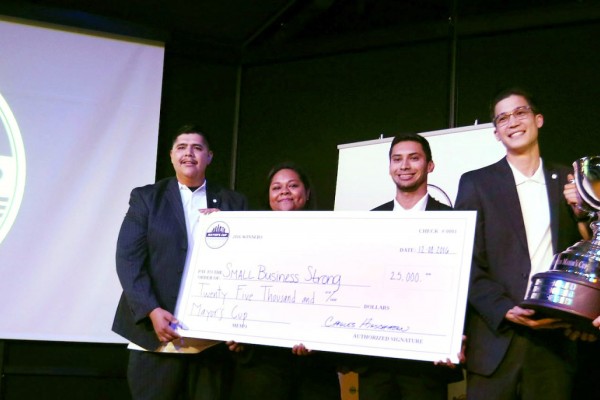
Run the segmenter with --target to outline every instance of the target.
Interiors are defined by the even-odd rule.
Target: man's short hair
[[[492,99],[490,106],[490,117],[493,122],[495,118],[495,108],[498,103],[503,100],[509,97],[514,95],[523,97],[527,102],[531,109],[534,114],[539,114],[539,110],[537,104],[534,97],[527,91],[521,88],[517,87],[509,87],[511,88],[506,88],[498,92]]]
[[[426,162],[432,161],[432,155],[430,145],[426,138],[420,135],[410,133],[412,134],[403,134],[395,136],[390,146],[389,153],[389,158],[391,161],[392,150],[395,145],[401,142],[407,141],[411,141],[415,142],[420,143],[426,156]]]
[[[205,143],[210,151],[210,139],[200,126],[196,124],[185,124],[179,128],[171,138],[171,147],[174,145],[180,135],[185,134],[197,134],[203,137]]]

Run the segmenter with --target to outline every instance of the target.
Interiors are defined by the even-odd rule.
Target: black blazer
[[[452,369],[444,366],[436,366],[433,362],[387,358],[371,356],[351,356],[349,363],[352,369],[359,373],[364,373],[371,368],[393,370],[408,376],[420,376],[425,375],[437,381],[449,383],[454,382],[461,381],[463,377],[461,368]],[[451,207],[440,202],[429,196],[426,205],[426,211],[452,211]],[[393,211],[394,201],[392,200],[373,209],[370,211]]]
[[[188,243],[185,216],[178,184],[176,178],[168,178],[146,186],[133,189],[130,197],[129,206],[118,236],[116,255],[116,269],[123,290],[113,323],[112,330],[134,343],[147,349],[157,348],[160,344],[148,315],[155,307],[160,307],[173,313],[175,308],[188,248]],[[247,199],[241,194],[207,183],[207,202],[209,207],[226,211],[247,210]]]
[[[483,168],[465,173],[461,178],[455,208],[462,210],[477,210],[477,218],[467,317],[467,369],[480,375],[489,375],[495,370],[504,357],[516,329],[522,329],[504,320],[505,313],[525,298],[531,266],[524,223],[513,174],[508,161],[504,158],[496,163]],[[563,196],[563,188],[567,181],[567,174],[572,173],[570,169],[544,163],[544,172],[549,200],[553,253],[560,252],[580,239],[572,212]],[[541,332],[525,328],[524,334],[533,335],[558,351],[568,351],[569,345],[561,332]]]
[[[429,196],[427,202],[425,210],[428,211],[436,211],[453,210],[450,206],[444,204]],[[394,200],[383,204],[371,210],[372,211],[393,211],[394,204]]]

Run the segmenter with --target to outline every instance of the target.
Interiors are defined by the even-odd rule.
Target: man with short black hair
[[[116,256],[117,271],[123,290],[113,324],[113,330],[131,342],[128,372],[128,380],[133,399],[184,399],[219,400],[225,398],[223,375],[227,367],[228,349],[221,343],[201,352],[201,343],[182,344],[175,328],[179,322],[174,316],[177,298],[183,274],[189,263],[193,247],[192,233],[195,223],[201,215],[218,210],[247,210],[247,201],[243,195],[206,181],[206,169],[214,157],[207,136],[196,126],[186,125],[176,133],[169,155],[177,176],[161,180],[153,184],[133,189],[127,211],[119,233]]]
[[[359,399],[364,400],[391,400],[395,399],[408,400],[448,400],[448,383],[463,380],[462,369],[450,363],[435,363],[422,361],[402,360],[380,357],[368,357],[360,356],[355,358],[359,375]],[[389,173],[396,186],[396,195],[393,200],[371,210],[376,211],[410,212],[419,211],[448,211],[452,208],[436,200],[428,194],[427,178],[429,173],[433,172],[435,166],[432,157],[430,146],[426,138],[415,134],[403,134],[395,137],[390,145],[389,158]]]
[[[395,199],[376,208],[372,211],[411,210],[451,210],[450,206],[441,203],[428,195],[427,186],[427,177],[435,168],[429,143],[423,136],[412,134],[405,134],[394,137],[389,149],[389,173],[396,186],[396,194]]]
[[[530,95],[519,89],[507,89],[494,98],[491,109],[496,138],[506,147],[506,157],[496,163],[483,168],[465,173],[460,179],[456,209],[477,211],[477,219],[467,318],[467,398],[475,400],[511,399],[533,400],[570,399],[573,371],[574,343],[565,338],[562,321],[550,318],[537,318],[533,310],[520,308],[532,275],[549,269],[554,254],[568,247],[580,238],[573,212],[563,197],[563,189],[568,182],[569,168],[551,165],[541,159],[538,138],[544,119]]]

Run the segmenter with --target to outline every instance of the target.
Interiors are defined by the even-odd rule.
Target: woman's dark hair
[[[307,210],[316,210],[316,198],[310,179],[303,169],[294,163],[295,162],[287,161],[276,164],[269,172],[267,176],[265,194],[267,195],[264,197],[266,200],[265,209],[270,210],[269,200],[270,188],[271,181],[276,173],[284,169],[288,169],[293,171],[297,173],[305,188],[308,193],[309,191],[309,198],[306,202],[304,209]]]

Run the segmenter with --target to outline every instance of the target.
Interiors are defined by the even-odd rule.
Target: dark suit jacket
[[[437,211],[452,210],[452,208],[440,202],[433,198],[434,197],[429,196],[427,202],[426,207],[426,211]],[[372,211],[393,211],[394,204],[394,200],[383,204],[371,210]]]
[[[390,358],[378,357],[355,356],[351,362],[355,365],[354,369],[359,373],[365,373],[369,368],[392,370],[408,376],[420,376],[425,375],[433,378],[441,383],[448,383],[463,380],[461,368],[452,369],[442,366],[436,366],[432,362],[409,360],[402,360]],[[453,209],[429,196],[426,206],[426,211],[450,211]],[[393,211],[394,201],[392,200],[373,209],[370,211]]]
[[[512,170],[505,158],[496,163],[478,170],[467,172],[460,179],[455,209],[477,210],[477,219],[467,318],[467,369],[480,375],[489,375],[493,373],[505,355],[515,331],[520,329],[524,334],[533,336],[550,348],[554,347],[558,351],[569,351],[569,345],[560,332],[547,332],[535,331],[509,323],[504,317],[507,311],[521,302],[525,298],[531,266],[524,223]],[[547,188],[550,210],[552,244],[554,253],[560,252],[580,239],[576,224],[571,211],[563,196],[563,188],[571,171],[565,167],[558,167],[544,162],[544,172]]]
[[[168,178],[146,186],[133,189],[130,197],[129,208],[122,224],[117,242],[116,261],[117,272],[123,291],[113,323],[113,331],[134,343],[147,349],[158,348],[159,343],[148,315],[157,306],[174,313],[175,307],[187,253],[188,245],[185,216],[178,184],[176,178]],[[247,199],[241,194],[207,183],[207,202],[209,207],[226,211],[247,210]]]

